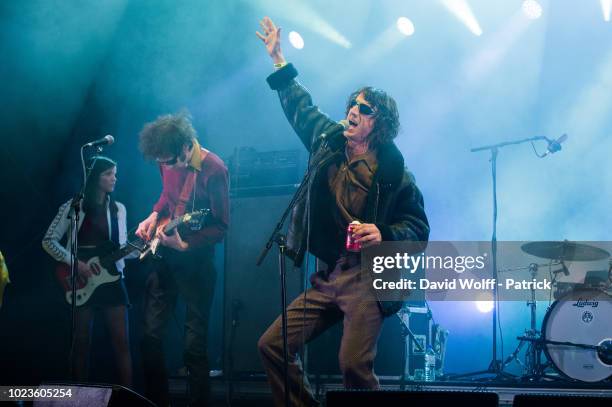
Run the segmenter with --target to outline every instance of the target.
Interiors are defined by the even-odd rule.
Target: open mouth
[[[355,122],[351,120],[348,120],[349,124],[349,126],[356,127],[358,124]]]

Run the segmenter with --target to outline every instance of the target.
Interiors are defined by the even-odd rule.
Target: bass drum
[[[581,289],[566,294],[553,303],[544,317],[542,335],[545,340],[591,345],[600,345],[604,343],[609,343],[612,339],[612,297],[601,291],[593,289]],[[559,372],[570,378],[585,382],[596,382],[604,380],[612,375],[612,365],[609,359],[602,358],[595,350],[581,348],[565,345],[559,345],[545,344],[544,349],[545,354]]]

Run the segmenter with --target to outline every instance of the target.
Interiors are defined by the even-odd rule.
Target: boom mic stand
[[[497,180],[496,174],[498,153],[500,148],[539,140],[545,140],[549,142],[548,138],[541,136],[529,138],[479,147],[471,149],[470,152],[490,151],[490,156],[493,192],[493,228],[491,241],[492,277],[496,282],[498,278],[497,265]],[[503,364],[501,360],[497,359],[497,312],[499,304],[497,284],[493,285],[493,301],[494,305],[492,315],[492,359],[487,369],[479,371],[451,376],[454,379],[491,374],[495,376],[490,380],[509,379],[515,379],[515,376],[503,371]]]
[[[310,188],[311,178],[318,166],[313,167],[309,164],[307,170],[301,182],[263,249],[258,258],[256,265],[260,266],[274,243],[276,243],[279,249],[278,260],[280,280],[281,297],[282,315],[281,313],[282,324],[283,352],[284,364],[283,362],[285,407],[290,407],[288,375],[288,361],[287,312],[286,261],[285,255],[286,253],[286,237],[282,232],[286,219],[297,203]],[[327,140],[323,139],[318,148],[315,154],[315,158],[327,149]],[[318,162],[311,157],[309,162]]]

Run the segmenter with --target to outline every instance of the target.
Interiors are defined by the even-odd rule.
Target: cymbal
[[[610,257],[610,253],[600,248],[584,244],[566,241],[560,242],[548,241],[550,242],[531,242],[523,244],[521,248],[524,252],[538,257],[562,261],[593,261],[602,260]]]

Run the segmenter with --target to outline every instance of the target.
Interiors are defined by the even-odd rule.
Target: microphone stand
[[[545,137],[539,136],[519,140],[506,142],[483,146],[471,149],[470,152],[490,151],[491,156],[490,160],[491,164],[493,198],[493,228],[491,241],[492,267],[492,277],[496,282],[498,278],[497,261],[497,178],[496,174],[497,166],[497,157],[500,148],[512,145],[516,145],[539,140],[543,140],[550,141]],[[493,304],[494,304],[492,316],[492,358],[488,368],[484,370],[451,376],[454,379],[473,376],[478,376],[484,374],[494,374],[492,380],[501,379],[514,379],[515,376],[503,371],[503,365],[502,361],[497,359],[497,310],[499,305],[497,284],[493,285]]]
[[[281,312],[282,327],[281,328],[283,340],[283,352],[284,364],[283,362],[285,407],[290,407],[289,388],[288,365],[288,358],[287,309],[286,270],[286,237],[282,232],[285,221],[297,203],[310,188],[311,179],[316,170],[319,166],[312,167],[308,165],[307,171],[288,205],[270,236],[258,258],[256,265],[260,266],[274,243],[276,243],[279,249],[278,258],[280,281],[282,314]],[[315,154],[315,158],[321,156],[323,152],[327,150],[327,137],[319,137],[312,142],[318,139],[322,140]],[[319,161],[313,159],[311,155],[310,163]]]
[[[74,359],[76,324],[76,289],[78,270],[78,231],[80,220],[79,220],[82,209],[82,204],[89,176],[97,161],[97,157],[95,157],[90,167],[86,169],[83,154],[85,148],[89,146],[86,145],[81,146],[80,153],[81,162],[83,173],[83,177],[80,190],[72,199],[70,205],[70,210],[68,217],[70,220],[70,261],[71,311],[71,321],[70,342],[69,361],[70,377],[73,382],[76,378],[76,373],[74,369]],[[97,152],[101,152],[103,147],[97,146],[96,148]]]

